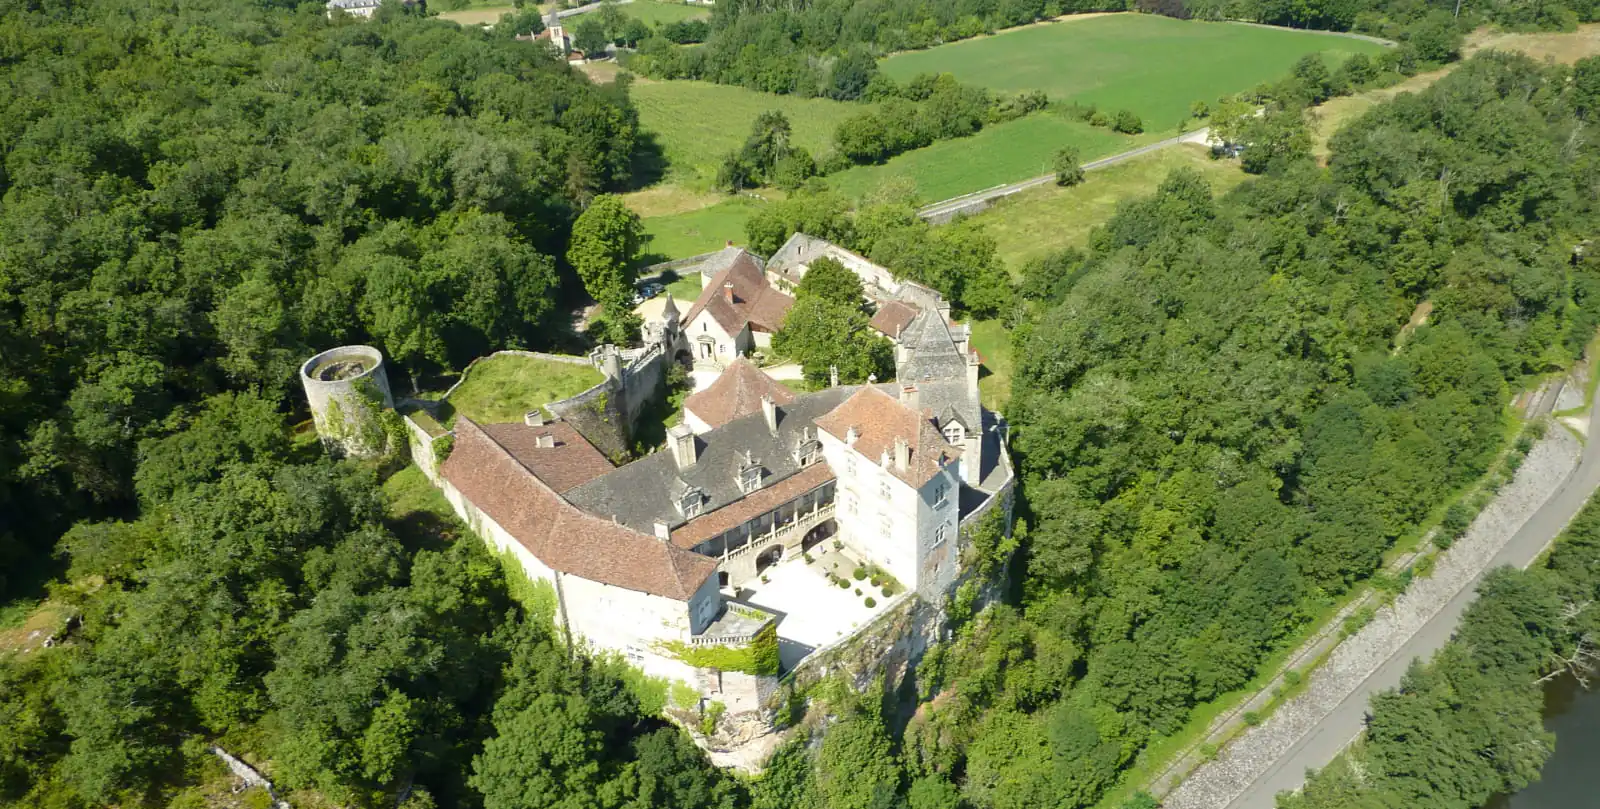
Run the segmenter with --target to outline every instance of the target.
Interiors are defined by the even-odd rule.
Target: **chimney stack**
[[[732,304],[735,300],[734,291],[734,284],[730,281],[724,283],[723,290],[726,301]]]
[[[920,398],[918,387],[914,384],[905,384],[901,386],[900,397],[900,401],[906,407],[914,411],[918,411]]]
[[[654,533],[656,538],[661,541],[666,542],[670,541],[670,529],[667,523],[659,521],[654,522]]]
[[[966,380],[969,397],[975,399],[979,397],[979,383],[981,359],[977,351],[969,350],[966,355],[967,364],[966,371]]]
[[[777,414],[775,402],[770,395],[763,395],[761,402],[762,410],[769,431],[773,433],[777,433]]]
[[[896,437],[894,444],[894,462],[896,470],[902,472],[906,472],[909,466],[910,450],[907,440],[903,437]]]
[[[556,444],[554,435],[549,433],[546,433],[536,436],[536,448],[554,448]]]
[[[847,428],[845,440],[847,446],[853,446],[859,439],[859,431],[853,424]]]
[[[671,428],[668,432],[668,441],[678,469],[685,469],[695,464],[697,460],[697,449],[693,430],[687,424],[681,423]]]
[[[829,387],[838,387],[839,383],[839,377],[837,365],[829,365]]]
[[[544,417],[542,408],[537,408],[525,413],[524,420],[525,425],[531,427],[536,427],[543,426],[544,422]]]

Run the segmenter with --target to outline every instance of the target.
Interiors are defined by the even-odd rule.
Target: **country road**
[[[981,211],[995,200],[1055,181],[1055,174],[1048,174],[1015,183],[995,187],[944,200],[925,207],[917,211],[919,216],[936,224],[944,224],[960,214]],[[1208,127],[1083,164],[1083,169],[1087,172],[1105,168],[1148,153],[1182,143],[1206,143],[1209,131]]]
[[[1429,616],[1430,605],[1397,603],[1397,628],[1406,624],[1408,618],[1421,621],[1406,639],[1384,657],[1360,662],[1369,673],[1340,698],[1306,699],[1297,716],[1275,716],[1236,741],[1222,756],[1193,773],[1169,798],[1166,806],[1188,809],[1272,809],[1277,793],[1302,787],[1307,769],[1325,766],[1362,732],[1371,696],[1397,686],[1414,658],[1430,656],[1450,639],[1461,615],[1475,597],[1476,585],[1485,572],[1504,565],[1527,566],[1542,553],[1585,504],[1600,483],[1600,441],[1591,441],[1581,449],[1577,465],[1556,485],[1555,490],[1498,549],[1490,550],[1465,583]],[[1589,411],[1590,425],[1600,424],[1600,400],[1598,396]],[[1334,677],[1334,672],[1320,670],[1312,677]],[[1438,579],[1448,561],[1443,561],[1433,576]],[[1552,430],[1566,429],[1553,424]],[[1326,668],[1336,668],[1334,660]]]

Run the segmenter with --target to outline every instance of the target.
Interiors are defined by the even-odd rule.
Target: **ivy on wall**
[[[663,650],[690,666],[717,670],[726,672],[733,671],[757,675],[776,675],[780,668],[778,639],[775,623],[770,623],[755,634],[749,643],[737,646],[692,646],[677,640],[660,645]]]

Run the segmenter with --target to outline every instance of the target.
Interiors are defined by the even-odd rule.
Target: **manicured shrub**
[[[875,599],[869,596],[864,601],[866,607],[870,608],[874,608],[877,603]]]

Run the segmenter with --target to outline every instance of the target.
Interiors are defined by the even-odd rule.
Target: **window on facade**
[[[845,492],[840,495],[840,500],[844,511],[850,514],[854,514],[855,510],[855,500],[853,496],[850,492]]]
[[[683,515],[687,518],[691,518],[697,516],[700,512],[702,508],[702,498],[700,492],[696,491],[691,491],[683,496],[680,503],[680,509]]]
[[[949,523],[941,523],[936,529],[934,540],[933,547],[937,547],[941,545],[948,539],[949,527]]]
[[[719,344],[718,349],[719,353],[723,353],[723,354],[727,353],[727,346],[724,344]]]
[[[886,501],[891,498],[891,487],[887,479],[879,481],[879,495],[880,499]]]
[[[964,440],[964,435],[965,431],[961,424],[952,420],[943,427],[943,434],[946,441],[954,445],[960,445]]]
[[[882,535],[886,537],[892,535],[893,531],[893,523],[889,516],[885,515],[880,517],[880,527]]]
[[[947,484],[942,481],[936,485],[934,493],[935,500],[934,505],[935,508],[942,508],[948,501],[948,494],[949,488]]]
[[[820,459],[821,451],[821,443],[813,439],[802,441],[796,455],[798,465],[803,468],[812,464]]]
[[[856,471],[855,455],[847,455],[845,463],[847,475],[854,476]]]

